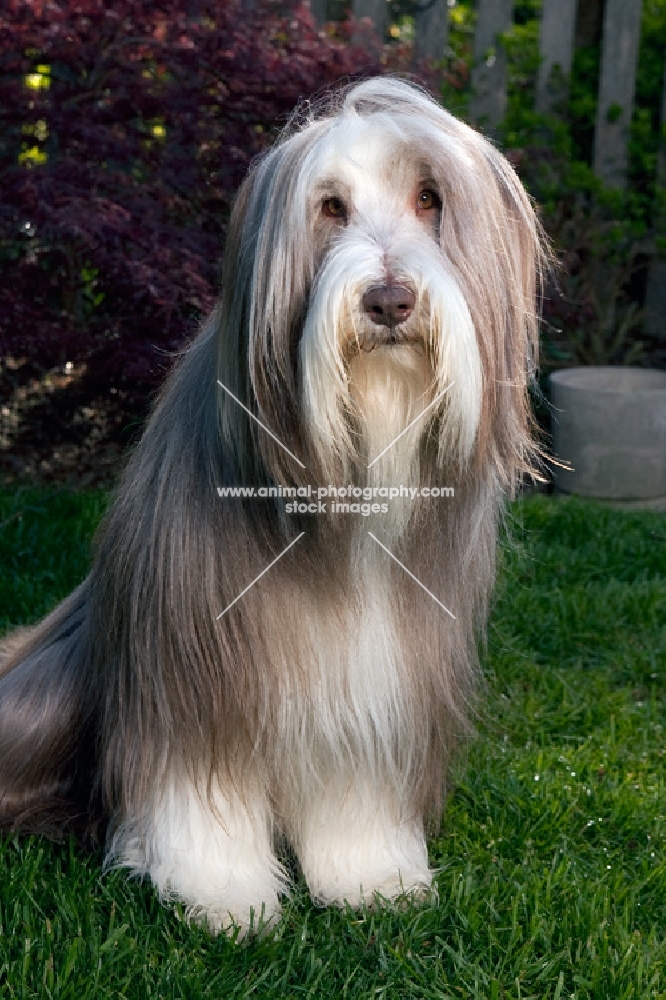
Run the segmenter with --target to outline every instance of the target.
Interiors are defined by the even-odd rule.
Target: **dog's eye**
[[[441,207],[441,201],[436,192],[427,188],[420,191],[417,200],[417,205],[419,209],[424,210],[436,209]]]
[[[323,212],[327,217],[340,220],[344,220],[346,217],[346,208],[344,203],[340,198],[332,197],[324,200],[322,207]]]

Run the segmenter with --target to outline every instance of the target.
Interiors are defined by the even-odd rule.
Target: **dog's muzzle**
[[[393,284],[372,287],[364,294],[362,302],[363,310],[375,324],[393,329],[406,321],[412,313],[416,299],[414,292],[405,286]]]
[[[358,341],[358,349],[369,352],[379,346],[403,344],[418,340],[418,332],[404,326],[413,312],[416,302],[416,295],[409,287],[399,284],[390,283],[370,287],[362,296],[362,310],[371,322]]]

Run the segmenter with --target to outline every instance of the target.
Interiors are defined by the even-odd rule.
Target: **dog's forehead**
[[[322,139],[316,151],[316,169],[322,178],[336,178],[353,184],[354,180],[361,177],[365,180],[404,182],[404,178],[421,170],[427,147],[420,130],[416,128],[407,129],[404,122],[392,121],[383,115],[365,117],[346,116],[335,121],[330,130]]]

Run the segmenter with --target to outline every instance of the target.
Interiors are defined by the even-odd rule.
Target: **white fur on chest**
[[[310,599],[299,623],[301,646],[307,660],[285,671],[276,735],[275,785],[289,802],[293,814],[293,802],[311,800],[315,790],[335,785],[343,796],[350,782],[359,779],[376,791],[392,785],[398,799],[408,772],[413,741],[409,736],[418,718],[399,628],[394,610],[386,555],[368,535],[358,543],[358,572],[343,603],[328,603]]]
[[[348,580],[337,600],[327,600],[309,592],[300,604],[303,612],[298,623],[300,648],[307,651],[307,662],[300,665],[306,682],[301,684],[299,665],[290,666],[285,649],[285,684],[280,714],[279,741],[291,748],[287,756],[296,769],[295,784],[305,787],[311,782],[327,781],[337,770],[350,774],[364,770],[372,781],[398,780],[398,753],[411,744],[407,730],[413,722],[409,684],[391,590],[395,586],[390,559],[368,532],[390,548],[396,548],[408,527],[412,499],[390,499],[387,511],[356,519]],[[359,409],[364,449],[370,467],[359,482],[364,486],[417,486],[419,481],[418,445],[423,429],[417,425],[404,435],[403,431],[426,407],[429,399],[424,358],[401,348],[362,354],[350,365],[350,391]]]

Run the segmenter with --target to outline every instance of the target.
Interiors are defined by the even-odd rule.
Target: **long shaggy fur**
[[[49,832],[106,833],[108,861],[150,878],[163,897],[177,897],[214,930],[275,916],[289,880],[275,849],[284,838],[292,845],[313,897],[325,903],[360,902],[430,887],[423,822],[438,811],[449,750],[463,727],[473,688],[475,631],[484,626],[502,498],[532,459],[527,386],[535,361],[541,237],[531,204],[511,167],[493,146],[414,87],[393,79],[372,79],[339,92],[317,109],[305,108],[249,174],[239,192],[228,231],[220,304],[167,382],[97,537],[91,573],[41,625],[10,638],[0,680],[0,826]],[[286,513],[283,499],[219,499],[218,486],[275,485],[447,485],[455,488],[455,499],[393,502],[388,513],[361,517]],[[416,302],[409,318],[388,328],[373,321],[363,303],[367,290],[388,285],[409,288]],[[454,620],[376,543],[369,530],[456,616]],[[303,531],[303,537],[217,621],[219,614]],[[369,469],[370,462],[427,407],[423,417]],[[273,433],[273,438],[239,406],[232,393]]]

